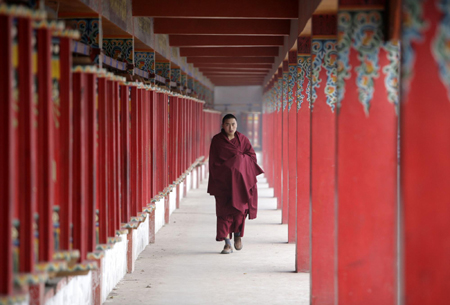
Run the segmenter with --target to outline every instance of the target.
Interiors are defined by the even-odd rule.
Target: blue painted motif
[[[112,39],[108,38],[104,38],[102,44],[102,48],[106,53],[106,55],[120,61],[125,62],[132,64],[133,62],[133,39],[120,39],[114,38]]]
[[[310,87],[311,81],[310,83],[311,71],[311,56],[299,55],[298,54],[297,63],[297,111],[300,110],[302,104],[305,100],[305,97],[308,103],[308,107],[311,107],[311,92]],[[304,89],[305,85],[306,81],[306,90]]]
[[[289,91],[288,92],[288,110],[289,112],[291,108],[293,103],[294,98],[294,94],[296,94],[296,92],[294,92],[295,88],[296,81],[297,75],[297,66],[295,65],[289,65],[289,70],[288,87]]]
[[[135,66],[140,69],[145,71],[151,74],[155,74],[155,53],[153,52],[135,52],[134,54]]]
[[[288,72],[283,72],[282,87],[282,107],[283,111],[286,109],[288,101]]]
[[[402,39],[402,76],[401,74],[402,82],[402,89],[404,97],[409,91],[409,87],[413,74],[413,69],[415,61],[415,52],[413,48],[413,43],[422,43],[424,40],[424,31],[429,27],[428,23],[423,18],[423,5],[426,0],[405,0],[403,3],[403,16]]]
[[[432,47],[433,53],[435,60],[439,67],[439,71],[441,82],[443,83],[447,90],[449,101],[450,99],[450,0],[441,0],[437,5],[438,9],[443,13],[443,17],[438,24],[435,36],[433,40]]]

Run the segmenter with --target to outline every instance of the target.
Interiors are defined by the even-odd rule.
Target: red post
[[[282,208],[282,76],[282,68],[279,68],[278,71],[276,87],[277,93],[277,99],[275,131],[275,142],[274,140],[275,156],[274,160],[275,166],[275,178],[274,189],[275,197],[277,197],[277,208],[280,209]]]
[[[115,148],[114,146],[115,154],[115,161],[114,165],[115,169],[115,195],[116,199],[115,203],[115,217],[114,224],[115,232],[121,228],[121,206],[120,197],[121,195],[120,186],[122,182],[121,179],[122,178],[120,168],[121,170],[120,139],[120,102],[119,81],[113,81],[114,100],[113,98],[114,116],[114,126]]]
[[[145,125],[144,118],[145,120],[144,111],[144,107],[145,89],[141,88],[138,91],[138,113],[139,117],[138,126],[139,126],[137,135],[138,137],[138,191],[139,195],[138,204],[138,213],[141,213],[146,204],[145,203],[145,182],[144,180],[145,176],[144,171],[145,173],[145,166],[144,162],[145,158],[144,149],[144,131]]]
[[[150,109],[149,114],[150,112],[151,126],[150,138],[151,144],[151,175],[152,173],[151,182],[151,197],[154,198],[157,194],[157,148],[157,116],[158,118],[157,109],[157,93],[154,91],[150,91]]]
[[[130,119],[131,123],[130,151],[130,185],[131,199],[130,212],[132,217],[136,217],[138,214],[138,189],[139,191],[138,184],[138,130],[139,126],[138,103],[138,89],[136,86],[132,86],[130,95],[131,113]]]
[[[2,186],[0,189],[0,200],[2,203],[0,206],[0,223],[4,225],[3,232],[0,236],[0,243],[2,246],[0,249],[0,269],[4,271],[0,278],[0,294],[7,295],[12,294],[13,290],[13,270],[12,227],[14,196],[14,190],[17,186],[16,183],[16,174],[14,170],[17,156],[14,153],[15,142],[14,133],[14,103],[18,102],[13,99],[13,68],[12,37],[11,33],[12,29],[12,17],[7,15],[0,15],[0,41],[4,42],[0,51],[0,58],[3,58],[0,62],[0,71],[2,71],[2,77],[0,80],[0,112],[0,133],[3,144],[0,147],[0,166],[2,170],[0,174],[0,182]]]
[[[97,142],[97,76],[93,73],[89,73],[86,75],[87,79],[87,116],[86,120],[87,154],[87,184],[86,209],[87,235],[87,252],[93,252],[96,248],[96,220],[97,198],[96,194],[98,191],[98,186],[96,180],[98,173],[96,169],[97,163],[97,155],[98,153]]]
[[[282,223],[287,225],[289,214],[289,194],[288,187],[289,173],[289,169],[288,146],[289,137],[288,133],[289,119],[288,106],[287,108],[288,100],[288,90],[289,64],[286,59],[283,63],[282,88],[282,107],[281,111],[282,123],[281,121],[282,129],[282,137],[281,142],[282,148],[281,163],[282,177],[281,175],[282,183],[282,192],[281,196],[282,200]]]
[[[99,142],[98,151],[98,189],[99,195],[98,199],[99,209],[99,244],[107,244],[109,222],[108,221],[109,206],[107,201],[111,198],[108,192],[108,180],[109,168],[108,164],[110,157],[108,139],[108,130],[107,126],[108,122],[108,111],[109,93],[107,89],[107,79],[104,77],[98,77],[98,144]]]
[[[32,24],[32,20],[25,18],[18,18],[18,26],[19,56],[20,60],[18,72],[19,76],[19,119],[18,123],[19,137],[19,206],[20,228],[20,249],[19,268],[20,272],[33,272],[36,258],[34,248],[34,215],[36,211],[36,147],[37,123],[33,84],[33,62],[32,57],[34,46],[32,43],[33,39]]]
[[[60,39],[60,120],[57,143],[58,141],[59,152],[57,168],[56,172],[57,176],[57,184],[59,197],[57,201],[60,207],[59,215],[60,217],[60,237],[59,244],[61,250],[70,250],[72,215],[72,173],[73,169],[72,158],[73,117],[72,112],[72,58],[71,39],[62,36]]]
[[[121,84],[120,89],[120,100],[121,98],[120,107],[120,132],[121,140],[120,142],[121,150],[120,154],[121,158],[121,190],[121,223],[127,223],[131,219],[131,197],[130,199],[131,192],[130,187],[131,183],[130,174],[130,119],[131,112],[130,105],[130,87]]]
[[[115,146],[116,148],[115,139],[115,120],[114,115],[115,113],[114,108],[115,100],[116,98],[112,80],[108,79],[107,82],[107,87],[108,97],[106,108],[107,106],[107,145],[108,149],[107,152],[109,156],[107,160],[108,172],[107,178],[108,192],[108,213],[107,215],[108,227],[107,231],[108,237],[115,237],[116,234],[114,225],[116,216],[116,187],[117,181],[115,180],[116,176],[116,172],[115,163],[116,155]]]
[[[311,294],[312,304],[331,304],[335,301],[337,284],[335,272],[336,250],[336,215],[335,211],[336,165],[336,74],[337,67],[336,62],[337,57],[336,44],[336,15],[313,15],[312,22],[312,62],[313,66],[312,99],[313,103],[312,122],[312,185],[311,189],[312,211],[312,226],[311,233],[312,249]]]
[[[288,90],[288,121],[287,119],[288,131],[287,142],[289,171],[288,174],[288,204],[289,202],[288,211],[288,243],[296,243],[296,224],[297,202],[297,51],[295,50],[289,52],[289,67]]]
[[[52,92],[51,50],[52,44],[51,42],[52,36],[51,30],[45,28],[37,30],[38,50],[38,73],[39,83],[38,94],[39,98],[38,109],[38,156],[37,169],[39,179],[37,180],[38,192],[39,232],[39,261],[43,261],[48,262],[53,260],[54,245],[53,232],[53,220],[52,220],[54,200],[54,183],[52,175],[53,171],[52,167],[54,158],[54,118]]]
[[[404,238],[402,243],[403,253],[404,305],[426,304],[450,304],[450,297],[448,290],[450,283],[450,265],[448,261],[450,254],[450,190],[449,186],[450,176],[450,101],[448,20],[449,16],[448,2],[443,1],[429,0],[421,2],[405,1],[403,7],[402,58],[402,89],[400,118],[401,126],[401,165],[401,194],[403,214],[403,226]],[[414,37],[409,34],[414,30]]]
[[[73,107],[73,192],[73,248],[80,250],[80,257],[79,261],[85,261],[87,253],[87,221],[86,217],[87,187],[87,181],[88,177],[86,169],[87,161],[86,129],[87,105],[86,74],[78,72],[73,74],[73,98],[74,102]]]
[[[310,272],[310,216],[311,211],[310,207],[311,175],[311,76],[311,36],[298,37],[297,76],[297,174],[297,228],[296,251],[296,272]]]
[[[338,264],[338,303],[343,304],[397,304],[396,258],[397,228],[397,119],[395,101],[391,100],[390,88],[385,86],[394,71],[386,72],[390,68],[399,71],[398,48],[391,53],[383,47],[384,15],[382,7],[377,9],[363,4],[355,5],[354,1],[341,0],[338,14],[339,44],[339,70],[337,77],[339,86],[338,99],[339,104],[337,161],[338,197]],[[360,38],[362,33],[371,33],[361,46]],[[394,89],[395,97],[399,93]]]

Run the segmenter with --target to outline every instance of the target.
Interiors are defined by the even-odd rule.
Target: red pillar
[[[154,91],[150,91],[150,115],[151,121],[150,125],[151,125],[150,131],[151,151],[152,156],[151,159],[151,197],[154,198],[157,194],[157,179],[158,181],[157,174],[157,116],[158,118],[157,109],[157,93]]]
[[[311,243],[310,236],[310,216],[311,211],[310,207],[311,175],[311,78],[311,36],[298,37],[297,74],[297,172],[297,209],[296,270],[298,272],[310,272],[310,247]]]
[[[121,194],[120,190],[121,180],[121,169],[120,165],[121,161],[120,150],[120,114],[120,104],[119,81],[117,80],[113,82],[114,100],[113,99],[114,114],[114,131],[115,147],[114,146],[115,153],[115,181],[116,179],[115,188],[115,195],[116,199],[115,204],[115,212],[114,226],[115,232],[121,228],[121,207],[120,198]]]
[[[338,303],[343,304],[397,304],[396,258],[397,228],[397,119],[395,101],[391,100],[392,94],[385,85],[393,75],[393,71],[385,73],[390,68],[399,71],[398,52],[395,48],[390,51],[383,47],[384,37],[384,13],[382,6],[378,9],[362,4],[355,6],[355,1],[341,0],[338,15],[339,45],[338,99],[339,113],[337,131],[338,145],[337,149],[338,209],[337,213],[338,219]],[[362,46],[360,36],[370,32]],[[393,55],[392,62],[388,59]],[[380,6],[385,1],[379,1]],[[399,94],[394,89],[394,95]]]
[[[37,123],[33,84],[34,80],[33,71],[33,62],[32,57],[34,46],[32,43],[33,39],[32,26],[32,20],[25,18],[18,18],[18,27],[19,55],[20,61],[18,69],[19,93],[19,101],[18,105],[19,111],[18,129],[19,135],[19,152],[18,156],[19,160],[19,208],[20,230],[19,268],[20,272],[29,273],[34,271],[34,266],[36,258],[34,248],[35,241],[34,230],[34,215],[36,211],[36,148]]]
[[[98,191],[96,180],[96,176],[98,175],[96,168],[97,164],[97,156],[98,152],[97,143],[97,76],[93,73],[89,73],[87,76],[87,115],[86,122],[87,144],[87,197],[86,210],[87,232],[88,232],[87,239],[87,252],[93,252],[96,248],[96,220],[97,198],[96,194]]]
[[[0,51],[0,56],[3,60],[0,63],[0,70],[3,73],[0,82],[0,114],[0,136],[3,143],[0,147],[0,166],[2,170],[0,173],[0,182],[2,186],[0,189],[0,200],[2,203],[0,206],[0,221],[3,225],[3,232],[0,236],[0,243],[2,246],[0,249],[0,269],[3,270],[3,274],[0,278],[0,295],[5,295],[12,294],[13,290],[13,272],[12,225],[14,202],[14,190],[17,186],[16,183],[16,176],[15,167],[17,157],[14,153],[15,142],[14,133],[15,128],[13,123],[15,118],[14,111],[14,103],[18,103],[13,98],[13,68],[12,60],[13,56],[12,49],[12,17],[7,15],[0,15],[0,41],[4,42]]]
[[[71,229],[72,219],[72,172],[73,168],[72,161],[72,141],[73,131],[72,122],[73,118],[72,113],[72,51],[71,47],[72,43],[70,39],[66,37],[60,37],[60,85],[59,89],[60,95],[60,119],[59,129],[57,133],[58,152],[56,173],[57,177],[57,187],[56,194],[58,194],[57,203],[59,204],[60,232],[59,245],[61,250],[70,250]]]
[[[117,185],[116,176],[116,154],[115,147],[116,149],[115,122],[115,101],[116,97],[114,87],[114,81],[110,79],[107,82],[107,89],[109,98],[107,102],[107,136],[108,148],[107,152],[109,155],[107,162],[108,168],[107,182],[108,188],[108,218],[107,216],[108,224],[108,237],[115,237],[116,233],[115,230],[116,208],[117,195],[116,192]]]
[[[38,108],[38,154],[37,171],[39,179],[37,181],[38,193],[39,231],[39,261],[49,262],[53,260],[54,245],[53,232],[53,223],[52,219],[54,200],[54,183],[52,175],[53,171],[52,169],[54,157],[54,118],[52,92],[51,49],[52,45],[51,41],[52,30],[45,28],[37,30],[38,50],[38,76],[39,80],[38,95],[39,99]]]
[[[297,54],[297,50],[289,51],[289,67],[288,90],[288,134],[287,138],[288,150],[288,162],[289,166],[288,179],[288,200],[289,204],[288,209],[288,242],[293,244],[296,240],[296,224],[297,202],[297,126]]]
[[[144,97],[145,89],[139,87],[137,96],[138,96],[137,102],[138,120],[137,124],[138,128],[137,133],[137,175],[137,190],[138,194],[137,205],[137,216],[139,216],[143,209],[146,205],[144,204],[145,200],[145,195],[144,186],[145,188],[144,179],[144,129],[145,125],[144,118]]]
[[[335,261],[336,257],[336,215],[335,211],[336,165],[336,81],[336,60],[337,56],[336,45],[336,15],[312,15],[312,62],[313,68],[312,75],[312,95],[313,101],[312,124],[312,185],[311,189],[312,211],[312,226],[311,231],[312,249],[311,294],[312,304],[332,304],[336,297]]]
[[[403,253],[404,305],[424,304],[450,304],[450,297],[448,290],[450,283],[450,265],[448,261],[450,254],[450,186],[450,92],[449,69],[450,65],[449,54],[449,17],[448,2],[432,0],[421,2],[405,1],[402,9],[404,17],[402,37],[402,69],[401,126],[401,175],[401,194],[403,214],[403,226],[404,238],[402,242]],[[411,36],[412,30],[415,36]]]
[[[107,86],[107,79],[103,76],[98,78],[98,156],[98,180],[97,178],[99,197],[98,195],[99,215],[99,244],[106,244],[108,236],[108,210],[109,206],[107,203],[110,198],[108,192],[108,171],[109,173],[108,161],[110,157],[108,141],[107,137],[108,133],[107,124],[108,116],[107,118],[109,97]]]
[[[73,127],[73,248],[80,251],[80,256],[79,261],[85,261],[87,253],[87,221],[86,217],[87,187],[87,180],[88,178],[86,168],[87,162],[87,136],[86,131],[87,105],[87,95],[86,74],[78,72],[73,75]]]
[[[130,170],[130,138],[131,134],[130,129],[130,117],[131,113],[130,100],[130,87],[121,84],[120,89],[120,136],[121,138],[120,143],[121,149],[120,153],[121,159],[121,199],[121,223],[127,223],[131,218],[131,192],[130,185],[131,187]]]
[[[282,173],[281,177],[282,181],[282,195],[281,193],[282,201],[282,223],[287,225],[289,214],[289,202],[288,200],[289,196],[288,185],[289,175],[289,171],[288,144],[289,139],[288,130],[289,123],[288,106],[287,108],[288,100],[288,85],[289,69],[288,62],[286,59],[283,63],[282,96],[281,122],[282,130],[281,149],[282,153],[281,158],[281,169]]]
[[[282,104],[281,100],[282,96],[282,68],[279,68],[277,77],[276,86],[276,109],[274,135],[275,139],[274,144],[274,167],[275,171],[274,180],[274,193],[277,200],[277,208],[280,209],[282,208],[282,172],[281,168],[282,139]]]

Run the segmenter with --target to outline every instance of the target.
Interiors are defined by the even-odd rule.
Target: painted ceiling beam
[[[298,0],[283,0],[281,6],[279,1],[267,0],[228,0],[224,1],[220,0],[194,0],[172,1],[150,0],[132,0],[132,16],[174,17],[179,18],[259,18],[292,19],[298,18]]]
[[[248,63],[196,63],[194,66],[200,69],[212,69],[216,68],[231,69],[251,69],[264,70],[268,70],[272,69],[272,64]]]
[[[192,64],[201,63],[244,63],[242,64],[250,63],[254,63],[269,64],[274,63],[274,57],[188,57],[187,59],[187,63],[194,63]]]
[[[190,35],[200,34],[203,35],[253,35],[276,36],[288,36],[290,32],[290,20],[241,19],[183,19],[161,18],[154,18],[154,34],[167,34]]]
[[[180,56],[190,57],[195,56],[201,56],[205,57],[212,56],[250,56],[254,57],[263,56],[278,56],[279,48],[277,47],[216,47],[214,48],[201,47],[197,48],[180,48]]]
[[[175,47],[198,47],[233,46],[282,46],[284,42],[283,36],[228,36],[206,35],[169,35],[169,42],[170,46]]]

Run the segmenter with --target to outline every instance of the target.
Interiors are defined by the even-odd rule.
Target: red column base
[[[133,229],[129,229],[128,231],[127,238],[128,242],[127,251],[127,273],[131,273],[134,271],[135,265],[135,259],[133,252]]]

